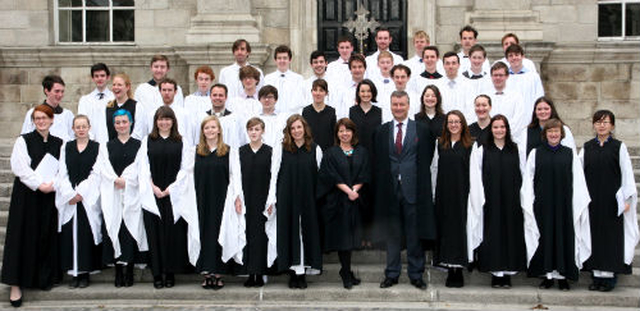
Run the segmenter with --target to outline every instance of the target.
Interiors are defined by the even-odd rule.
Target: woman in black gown
[[[518,142],[522,158],[526,159],[531,150],[541,145],[544,145],[544,140],[541,135],[542,130],[548,120],[555,119],[563,122],[558,113],[552,100],[547,97],[540,97],[535,102],[530,124],[521,133]],[[563,129],[564,135],[561,144],[570,148],[576,151],[576,145],[571,131],[568,126],[563,125]]]
[[[325,104],[325,99],[328,93],[328,83],[323,79],[317,79],[312,84],[312,89],[310,90],[313,99],[313,103],[303,108],[302,115],[309,124],[313,136],[313,140],[320,146],[323,151],[332,146],[333,144],[333,134],[336,122],[336,113],[334,108]]]
[[[135,281],[133,271],[135,263],[147,263],[148,247],[139,196],[138,173],[139,162],[135,162],[137,153],[141,146],[141,141],[130,136],[133,118],[129,110],[121,109],[114,112],[112,121],[117,137],[100,146],[99,160],[101,169],[100,198],[104,221],[103,232],[103,261],[105,265],[115,266],[115,287],[131,287]]]
[[[525,241],[527,246],[528,276],[543,278],[538,288],[547,289],[554,285],[554,280],[558,280],[559,290],[570,290],[568,280],[577,280],[583,263],[591,254],[591,235],[589,229],[589,219],[588,206],[590,199],[579,158],[570,148],[562,145],[561,140],[565,137],[563,123],[556,119],[551,119],[546,122],[542,132],[543,144],[533,149],[529,154],[523,176],[523,183],[521,195],[525,222]]]
[[[477,121],[469,125],[469,129],[471,137],[480,145],[484,145],[487,141],[490,134],[491,129],[489,125],[491,121],[491,116],[490,114],[492,106],[491,99],[489,96],[482,94],[476,97],[474,101],[474,108],[477,119]]]
[[[617,281],[617,274],[630,274],[634,251],[640,236],[638,232],[636,207],[637,201],[637,192],[633,169],[626,145],[613,137],[613,131],[615,127],[615,116],[610,110],[599,110],[593,115],[592,122],[597,137],[586,142],[579,155],[583,164],[587,186],[592,200],[589,205],[589,214],[592,243],[592,255],[584,264],[585,270],[592,271],[593,282],[589,286],[589,290],[610,291],[614,289]]]
[[[187,202],[190,196],[183,196],[179,190],[189,188],[183,185],[188,182],[189,174],[185,172],[189,166],[187,161],[193,161],[193,154],[184,149],[182,138],[178,131],[178,126],[175,114],[170,107],[162,106],[154,114],[153,129],[147,139],[143,140],[139,152],[143,162],[139,174],[140,184],[144,210],[143,216],[149,247],[149,262],[154,279],[153,285],[157,289],[175,286],[175,273],[185,273],[193,271],[193,266],[189,263],[194,261],[194,254],[192,250],[194,236],[193,227],[197,228],[197,224],[193,225],[189,224],[192,219],[184,217],[184,213],[195,213],[196,205],[190,206],[192,202]],[[180,219],[175,220],[174,215],[181,215]],[[156,198],[149,200],[150,195]]]
[[[305,274],[317,274],[321,272],[322,266],[322,254],[320,240],[320,234],[316,204],[317,171],[322,157],[322,150],[312,141],[309,126],[301,115],[295,114],[288,118],[286,127],[283,132],[284,136],[282,144],[275,149],[272,164],[269,194],[267,202],[268,211],[277,212],[277,269],[281,272],[290,271],[289,288],[307,289]]]
[[[251,118],[246,125],[247,131],[250,142],[239,149],[239,154],[242,177],[242,186],[245,199],[246,212],[245,216],[246,222],[246,245],[244,249],[244,267],[250,278],[244,283],[244,287],[262,287],[264,283],[263,277],[267,272],[267,261],[268,239],[265,229],[266,218],[264,214],[269,188],[272,148],[262,142],[262,136],[266,125],[260,118]]]
[[[228,245],[221,245],[218,238],[221,234],[223,219],[228,198],[233,200],[233,213],[242,213],[240,193],[240,170],[236,151],[223,141],[223,131],[219,119],[215,116],[207,116],[201,123],[199,141],[196,150],[194,169],[195,192],[197,200],[198,219],[200,231],[201,251],[196,266],[197,271],[205,277],[201,287],[208,289],[221,289],[225,285],[220,275],[229,272],[228,258],[223,257],[223,248]]]
[[[373,138],[375,130],[382,124],[382,112],[380,108],[371,103],[377,103],[377,90],[375,85],[370,79],[366,79],[359,83],[356,89],[356,105],[350,108],[349,113],[349,119],[355,124],[358,135],[358,145],[364,148],[368,153],[373,149]],[[371,243],[373,234],[373,204],[371,200],[370,187],[365,184],[359,192],[360,196],[359,200],[361,204],[359,205],[361,209],[360,213],[362,218],[362,246],[369,248],[373,247]],[[369,172],[374,168],[369,166]],[[371,166],[372,162],[368,163]]]
[[[61,268],[73,277],[69,288],[84,288],[89,286],[89,273],[99,270],[102,266],[100,252],[102,239],[100,230],[102,225],[101,211],[98,199],[100,194],[96,189],[99,184],[99,165],[96,165],[99,151],[99,144],[89,139],[90,121],[85,115],[78,115],[73,120],[73,130],[75,134],[76,140],[66,142],[61,151],[60,162],[60,167],[56,184],[56,203],[59,213],[61,227]]]
[[[341,266],[340,274],[345,288],[351,289],[353,285],[360,285],[360,280],[356,278],[351,268],[351,252],[360,247],[361,235],[360,196],[359,192],[363,185],[370,182],[370,167],[367,150],[358,145],[358,138],[355,124],[347,118],[343,118],[336,123],[335,137],[336,145],[328,149],[324,154],[318,176],[318,197],[324,197],[321,216],[324,230],[323,251],[328,252],[337,251]]]
[[[520,189],[522,184],[521,165],[519,158],[518,147],[512,140],[510,126],[506,117],[502,115],[497,115],[492,118],[488,128],[490,128],[486,143],[472,152],[470,163],[470,203],[467,226],[469,257],[473,258],[473,250],[477,250],[477,260],[479,271],[492,273],[492,287],[496,288],[500,287],[511,288],[511,276],[526,269],[526,249],[524,239],[523,216],[520,201]]]
[[[438,224],[438,237],[435,256],[435,263],[448,268],[448,275],[445,286],[450,287],[460,287],[464,286],[462,270],[468,263],[466,226],[467,222],[467,204],[469,192],[469,164],[470,156],[474,143],[470,136],[464,115],[458,110],[448,112],[445,118],[446,122],[442,135],[438,140],[436,153],[433,162],[437,166],[436,170],[435,211]]]
[[[49,134],[49,130],[53,122],[54,112],[50,106],[43,104],[35,107],[32,116],[36,129],[17,138],[11,157],[11,169],[16,176],[13,186],[3,254],[2,277],[2,282],[11,286],[9,301],[13,306],[18,307],[22,304],[22,288],[36,288],[48,290],[53,286],[54,282],[59,281],[58,244],[58,236],[57,231],[58,221],[53,183],[54,175],[45,173],[37,169],[41,161],[46,157],[59,158],[60,149],[63,143],[61,139]],[[57,167],[48,171],[57,172]]]
[[[420,106],[420,112],[414,116],[415,120],[419,122],[423,122],[428,125],[433,134],[433,137],[440,137],[442,134],[445,119],[445,115],[442,109],[442,99],[441,94],[437,86],[432,84],[425,87],[420,97],[422,102]]]

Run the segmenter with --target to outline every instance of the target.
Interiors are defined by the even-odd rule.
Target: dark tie
[[[402,123],[398,123],[397,125],[398,129],[396,136],[395,143],[396,152],[398,155],[401,154],[402,150],[402,138],[403,134],[402,129]]]
[[[99,98],[99,100],[102,100],[104,97],[104,93],[101,92],[97,94]]]

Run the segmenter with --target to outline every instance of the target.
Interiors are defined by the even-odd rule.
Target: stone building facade
[[[79,97],[93,89],[89,76],[89,66],[97,62],[105,62],[116,72],[127,72],[135,84],[149,80],[148,63],[152,55],[160,53],[168,55],[171,61],[171,76],[181,84],[187,94],[196,89],[191,75],[197,67],[204,64],[212,66],[217,74],[221,68],[232,62],[231,43],[238,38],[246,38],[254,48],[249,60],[269,72],[274,68],[271,52],[276,45],[287,44],[294,50],[293,70],[309,74],[308,55],[318,47],[318,16],[319,0],[133,0],[135,15],[135,41],[119,44],[70,44],[58,42],[57,28],[60,0],[0,0],[0,81],[0,123],[3,129],[0,139],[18,136],[25,111],[44,99],[40,84],[42,77],[51,73],[60,74],[67,84],[64,106],[75,111]],[[617,135],[631,145],[640,145],[640,42],[636,39],[604,40],[598,37],[598,13],[600,1],[593,0],[406,0],[406,24],[408,43],[416,30],[424,30],[431,36],[431,43],[445,50],[456,48],[460,28],[469,23],[481,32],[477,40],[487,48],[491,60],[501,59],[500,39],[504,33],[514,32],[522,39],[527,56],[538,64],[547,95],[555,100],[563,118],[572,128],[580,144],[592,135],[590,116],[596,109],[609,108],[617,115]],[[414,54],[410,43],[407,53]]]

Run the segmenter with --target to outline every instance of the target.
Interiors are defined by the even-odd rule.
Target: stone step
[[[614,292],[606,293],[588,291],[585,286],[574,286],[570,292],[564,292],[556,289],[540,290],[536,286],[516,287],[509,289],[494,289],[487,286],[468,286],[457,289],[447,288],[440,285],[431,285],[423,292],[404,282],[387,289],[380,289],[378,283],[364,283],[350,290],[343,289],[340,283],[331,283],[319,282],[312,277],[308,277],[309,288],[305,290],[290,289],[283,283],[268,284],[261,288],[245,288],[240,285],[230,284],[218,291],[200,289],[199,284],[177,284],[174,288],[157,290],[152,288],[150,284],[138,284],[128,288],[115,288],[109,284],[93,284],[85,289],[69,289],[65,286],[60,286],[48,291],[24,290],[24,306],[53,305],[60,307],[67,305],[84,306],[86,311],[93,304],[98,303],[97,309],[130,301],[138,304],[151,303],[164,310],[167,306],[175,306],[175,310],[184,310],[190,306],[225,305],[231,307],[247,306],[242,310],[263,310],[263,306],[280,310],[280,306],[295,305],[294,310],[321,310],[322,306],[330,304],[331,308],[341,309],[345,303],[355,310],[371,309],[386,310],[385,306],[391,306],[391,311],[396,305],[413,304],[410,309],[417,307],[422,310],[439,305],[438,310],[451,310],[451,304],[473,304],[474,308],[461,308],[461,310],[487,310],[487,305],[501,306],[500,310],[507,306],[515,306],[519,309],[538,307],[561,306],[574,308],[579,307],[604,307],[637,308],[640,304],[640,298],[636,288],[617,287]],[[8,296],[8,288],[4,288],[4,297]]]
[[[4,182],[0,183],[0,197],[10,197],[11,195],[12,190],[13,186],[13,182]]]
[[[640,156],[636,155],[631,155],[630,158],[632,163],[632,167],[635,169],[640,169]]]

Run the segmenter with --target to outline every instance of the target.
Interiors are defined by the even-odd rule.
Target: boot
[[[124,278],[124,285],[125,287],[129,287],[133,286],[134,280],[134,275],[133,271],[134,267],[134,264],[131,263],[126,266],[126,268]]]
[[[351,289],[353,286],[353,284],[350,271],[344,270],[341,269],[339,272],[340,275],[345,289]]]
[[[124,286],[124,282],[123,265],[121,264],[116,264],[115,267],[115,281],[114,283],[115,287],[119,288],[123,286]]]

